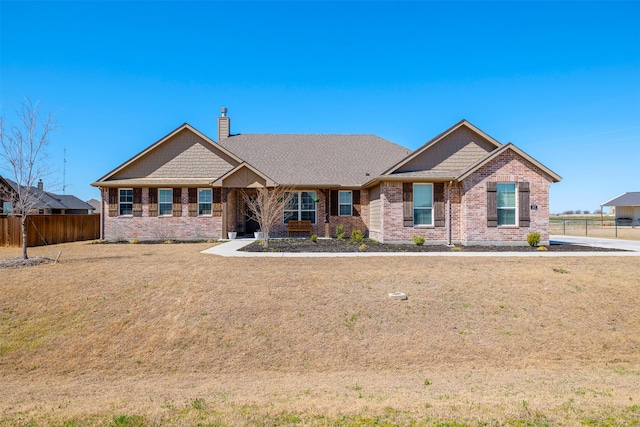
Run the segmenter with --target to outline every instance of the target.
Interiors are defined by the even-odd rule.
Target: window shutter
[[[529,182],[518,182],[519,206],[519,227],[530,227],[530,197]]]
[[[404,227],[413,227],[413,187],[412,183],[403,183],[403,223]]]
[[[444,183],[435,183],[433,187],[434,189],[434,223],[435,227],[445,227],[445,206],[444,187]]]
[[[114,217],[118,216],[118,189],[116,188],[109,188],[108,200],[109,208],[109,215],[110,217]]]
[[[182,205],[181,192],[181,188],[173,188],[172,190],[173,200],[173,204],[172,208],[174,217],[180,217],[182,214]]]
[[[196,188],[188,188],[188,214],[190,217],[194,217],[198,215],[198,189]]]
[[[497,211],[497,182],[487,182],[486,186],[487,188],[487,227],[497,227],[498,218]]]
[[[212,216],[217,217],[223,216],[222,215],[222,209],[223,211],[222,202],[222,189],[220,188],[213,188],[212,195]]]
[[[359,217],[360,215],[361,204],[360,199],[360,190],[353,190],[352,193],[352,216]]]
[[[142,215],[142,189],[140,188],[133,188],[133,216],[136,217],[141,217]]]
[[[333,216],[338,216],[338,193],[340,193],[336,190],[330,190],[330,215]]]
[[[154,217],[158,215],[158,189],[156,188],[149,188],[149,200],[148,204],[149,208],[149,217]]]

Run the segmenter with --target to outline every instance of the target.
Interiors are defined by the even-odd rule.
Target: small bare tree
[[[27,217],[38,205],[42,193],[34,188],[37,184],[37,180],[46,174],[45,154],[44,150],[49,143],[49,136],[56,128],[52,113],[42,118],[39,109],[39,102],[33,103],[29,98],[25,98],[20,109],[16,111],[19,120],[17,125],[7,125],[5,117],[0,117],[0,142],[1,146],[0,157],[3,161],[2,167],[9,172],[9,178],[17,184],[16,188],[5,190],[5,195],[12,203],[12,214],[21,216],[22,246],[22,258],[27,260],[27,230],[26,223]]]
[[[283,218],[285,207],[290,204],[293,197],[292,187],[279,186],[271,189],[265,187],[257,188],[255,198],[251,197],[247,194],[243,193],[244,200],[250,212],[250,217],[258,223],[263,235],[263,239],[262,244],[264,248],[269,248],[269,243],[270,233],[274,225]]]

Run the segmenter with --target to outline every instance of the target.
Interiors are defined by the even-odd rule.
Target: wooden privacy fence
[[[26,220],[27,226],[27,246],[30,247],[77,241],[100,239],[100,214],[92,214],[90,215],[29,215]],[[22,247],[21,216],[0,217],[0,246]]]

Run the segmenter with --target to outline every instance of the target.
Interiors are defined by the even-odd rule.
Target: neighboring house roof
[[[379,175],[392,163],[399,161],[412,151],[374,135],[296,134],[239,134],[224,139],[218,144],[235,154],[279,184],[302,186],[332,186],[359,187],[375,176]]]
[[[640,206],[640,192],[627,192],[608,201],[602,204],[602,206]]]
[[[59,195],[42,190],[36,187],[27,188],[29,192],[38,198],[33,207],[39,209],[70,210],[94,210],[91,205],[72,195]],[[17,183],[9,179],[4,179],[3,181],[9,184],[14,192],[18,192],[19,187]]]
[[[94,211],[100,214],[102,205],[100,201],[96,199],[92,198],[87,201],[88,204],[92,206]]]

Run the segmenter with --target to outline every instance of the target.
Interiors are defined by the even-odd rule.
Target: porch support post
[[[324,189],[320,191],[322,191],[324,195],[325,199],[325,222],[324,237],[326,238],[330,238],[330,205],[331,201],[330,194],[330,190]]]
[[[221,238],[223,239],[227,238],[228,227],[227,226],[227,210],[228,206],[227,201],[227,191],[229,191],[225,188],[221,189],[222,212],[222,234]]]
[[[446,192],[445,190],[446,206],[445,224],[447,239],[447,245],[451,246],[452,239],[451,208],[451,188],[452,182],[447,183],[449,184],[445,183]]]

